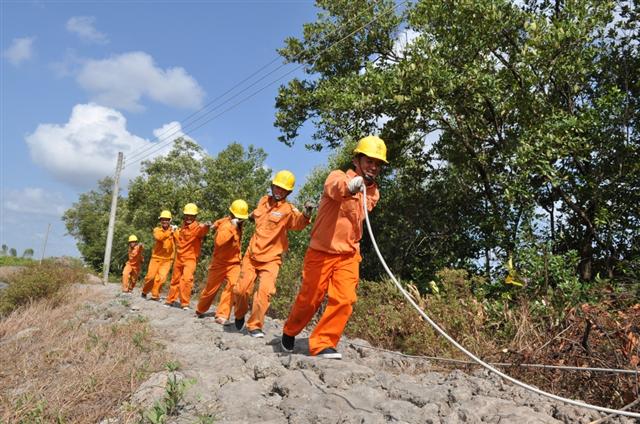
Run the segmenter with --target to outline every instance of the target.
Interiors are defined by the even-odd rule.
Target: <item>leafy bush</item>
[[[286,319],[289,313],[301,284],[302,267],[303,263],[304,251],[301,254],[289,252],[285,257],[282,265],[280,269],[276,285],[276,294],[271,299],[269,314],[272,318]]]
[[[28,258],[17,257],[9,256],[0,256],[0,266],[27,266],[32,265],[38,263],[32,259]]]
[[[531,315],[530,319],[549,329],[556,327],[564,320],[566,312],[577,305],[587,302],[598,302],[602,295],[603,280],[597,278],[593,281],[581,281],[576,273],[580,258],[577,252],[573,250],[561,253],[551,253],[551,245],[536,243],[521,247],[513,264],[513,269],[509,273],[520,286],[507,284],[505,280],[507,271],[489,284],[481,285],[476,292],[478,298],[483,300],[490,320],[498,331],[506,338],[514,335],[513,320],[508,318],[512,311],[527,309],[526,313]]]
[[[388,280],[380,282],[361,281],[358,291],[359,298],[354,307],[354,312],[347,327],[347,334],[352,337],[364,338],[374,345],[413,354],[439,355],[446,354],[458,356],[460,354],[445,339],[441,337],[426,323],[422,319],[392,283]],[[436,323],[462,344],[474,350],[484,351],[491,349],[480,333],[485,323],[486,317],[481,303],[474,298],[471,289],[472,285],[476,283],[475,278],[470,278],[466,271],[445,269],[439,272],[437,276],[438,294],[430,295],[423,295],[411,284],[404,284],[416,301]]]
[[[86,272],[83,268],[72,262],[62,263],[56,260],[45,260],[42,264],[36,265],[26,268],[7,278],[10,284],[8,288],[0,292],[0,316],[4,316],[19,307],[41,298],[53,298],[61,293],[62,289],[71,284],[84,282],[86,277]]]

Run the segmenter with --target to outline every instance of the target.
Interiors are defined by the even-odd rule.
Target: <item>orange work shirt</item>
[[[261,198],[256,208],[252,213],[253,218],[255,222],[255,231],[250,241],[249,246],[250,257],[259,262],[269,262],[275,259],[279,259],[283,253],[288,249],[288,241],[287,230],[302,230],[309,224],[310,220],[296,208],[285,200],[275,201],[272,196],[266,195]]]
[[[143,247],[141,244],[137,244],[133,247],[128,247],[128,262],[130,266],[135,267],[139,267],[143,260]]]
[[[152,258],[165,260],[173,257],[175,247],[173,233],[170,227],[165,230],[160,227],[156,227],[153,231],[153,235],[155,242],[152,252]]]
[[[240,227],[232,225],[230,217],[225,217],[214,222],[213,227],[216,233],[214,244],[213,258],[215,262],[232,264],[241,262],[241,245],[242,231]]]
[[[346,173],[340,170],[335,170],[331,172],[325,181],[323,192],[319,206],[316,220],[311,233],[310,248],[316,250],[333,254],[341,254],[359,252],[359,244],[362,237],[362,224],[365,218],[362,204],[363,198],[363,193],[352,194],[347,187],[347,183],[358,174],[350,169]],[[367,208],[370,212],[378,202],[380,195],[376,183],[366,187],[367,201]]]
[[[196,260],[199,256],[201,249],[202,242],[209,229],[207,226],[201,225],[197,220],[188,225],[184,224],[174,232],[174,237],[176,241],[177,259],[182,260]]]

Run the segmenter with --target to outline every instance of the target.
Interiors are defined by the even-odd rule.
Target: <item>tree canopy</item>
[[[170,210],[176,223],[180,222],[184,205],[188,203],[196,203],[200,210],[198,217],[201,221],[217,219],[229,214],[228,207],[235,198],[243,198],[253,207],[269,187],[271,172],[263,166],[266,156],[263,150],[232,143],[214,157],[209,156],[194,142],[181,138],[176,140],[170,154],[143,163],[142,174],[130,182],[127,195],[119,198],[115,226],[111,268],[114,272],[122,268],[127,252],[127,236],[133,233],[150,248],[145,250],[148,258],[153,241],[151,230],[157,225],[160,212],[165,209]],[[102,269],[113,183],[110,177],[100,181],[97,188],[81,195],[79,199],[63,216],[69,234],[76,238],[78,248],[87,263],[97,270]],[[211,242],[207,241],[203,249],[203,256],[211,254]]]
[[[280,141],[290,145],[297,140],[300,127],[310,121],[315,125],[314,142],[308,146],[316,149],[341,147],[368,133],[379,133],[388,144],[390,160],[375,224],[393,265],[407,278],[420,278],[445,265],[483,266],[486,275],[533,243],[541,248],[549,243],[553,255],[579,254],[579,275],[587,282],[597,274],[617,276],[637,265],[640,230],[640,154],[638,133],[638,76],[640,71],[638,9],[633,3],[588,0],[515,2],[496,0],[458,2],[425,0],[402,5],[388,0],[327,0],[316,2],[323,9],[316,21],[305,25],[302,39],[289,38],[280,53],[287,61],[303,64],[308,77],[293,79],[280,89],[277,101],[276,125],[281,131]],[[326,35],[353,32],[353,36],[333,45]],[[374,262],[364,268],[377,273]]]

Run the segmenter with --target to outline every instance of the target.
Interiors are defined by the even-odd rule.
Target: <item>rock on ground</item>
[[[163,307],[161,303],[142,299],[137,291],[135,295],[120,295],[118,285],[94,286],[95,290],[113,293],[109,307],[122,307],[125,315],[141,315],[146,317],[172,358],[180,363],[179,375],[193,382],[186,394],[180,414],[169,422],[183,423],[203,421],[203,417],[212,417],[216,423],[362,423],[516,423],[520,424],[587,423],[603,417],[600,413],[559,403],[517,387],[481,369],[471,375],[458,371],[446,373],[432,371],[429,362],[365,348],[366,342],[343,339],[338,349],[343,353],[343,361],[328,360],[307,356],[308,338],[303,334],[297,338],[293,354],[283,353],[279,347],[282,323],[268,318],[265,325],[265,339],[255,339],[244,333],[236,332],[234,326],[220,326],[212,318],[196,319],[193,310]],[[148,405],[163,393],[160,387],[167,378],[167,372],[153,375],[132,398],[133,403]],[[618,417],[606,422],[633,423],[632,419]]]

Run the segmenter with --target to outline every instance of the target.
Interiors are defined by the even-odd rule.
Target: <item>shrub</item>
[[[0,316],[4,316],[19,307],[41,298],[54,298],[60,294],[62,289],[71,284],[84,282],[86,278],[86,271],[81,267],[74,263],[63,264],[55,260],[46,260],[41,264],[35,265],[26,268],[18,272],[7,278],[10,286],[0,293]]]
[[[359,300],[355,303],[354,312],[347,327],[347,334],[352,337],[364,338],[375,345],[411,354],[460,356],[460,353],[425,322],[390,281],[377,282],[361,281],[358,291]],[[466,271],[444,269],[437,274],[439,293],[432,295],[421,294],[412,284],[404,284],[416,301],[436,323],[461,343],[472,350],[481,351],[492,350],[493,346],[482,337],[481,330],[485,323],[486,317],[482,305],[473,296],[471,288],[475,281]]]
[[[9,256],[0,256],[0,266],[27,266],[32,265],[38,263],[30,258],[26,258]]]
[[[283,263],[279,272],[278,279],[276,285],[276,294],[272,297],[269,312],[269,316],[280,319],[286,319],[300,287],[304,252],[299,253],[290,253],[285,256]]]

